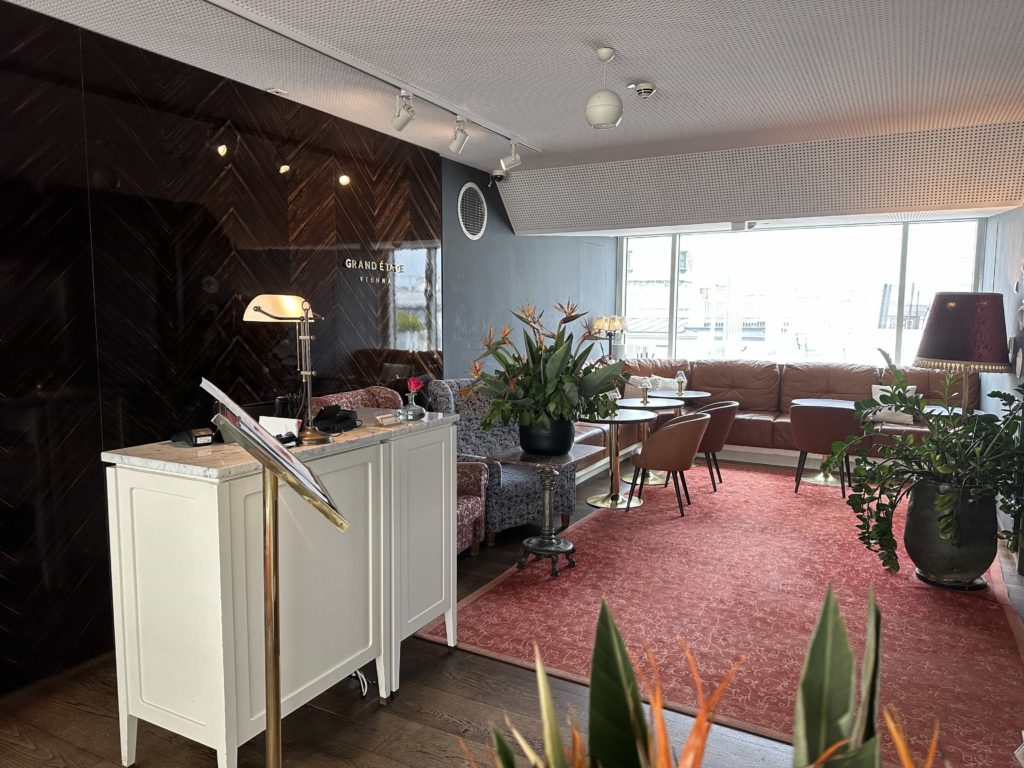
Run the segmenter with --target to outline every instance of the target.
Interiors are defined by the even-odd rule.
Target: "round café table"
[[[649,410],[625,409],[602,418],[594,416],[579,419],[585,423],[609,424],[609,444],[610,488],[608,494],[598,494],[587,498],[587,503],[591,506],[612,509],[626,508],[628,492],[621,487],[618,430],[619,423],[649,423],[657,417],[656,413]],[[633,499],[632,507],[637,506],[638,499]]]
[[[617,407],[624,409],[643,409],[655,411],[673,410],[676,415],[681,415],[685,403],[682,399],[663,397],[653,397],[649,390],[646,403],[642,398],[623,398],[616,400]],[[651,470],[647,475],[648,479],[653,483],[667,482],[667,478],[664,473]],[[643,425],[643,440],[646,441],[650,434],[650,423],[646,421]],[[658,392],[667,392],[670,390],[661,390]]]
[[[681,393],[671,389],[666,389],[662,390],[651,390],[647,393],[649,398],[671,399],[676,399],[685,401],[705,399],[711,396],[710,392],[698,390],[685,390]]]

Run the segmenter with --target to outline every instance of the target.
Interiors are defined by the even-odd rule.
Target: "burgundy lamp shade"
[[[1011,370],[1008,357],[1006,329],[1002,294],[996,293],[965,292],[961,293],[936,293],[927,319],[914,365],[953,371],[978,372],[1007,372]]]

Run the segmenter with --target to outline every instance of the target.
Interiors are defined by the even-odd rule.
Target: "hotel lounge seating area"
[[[1024,3],[711,1],[706,3],[324,3],[311,0],[0,0],[0,766],[14,768],[417,768],[512,765],[721,768],[1024,768]]]

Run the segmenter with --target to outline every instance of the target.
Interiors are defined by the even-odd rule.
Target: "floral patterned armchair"
[[[470,547],[472,556],[478,555],[480,542],[485,538],[484,522],[486,489],[488,484],[488,469],[486,464],[482,462],[459,461],[457,465],[457,499],[456,522],[457,554]]]
[[[435,380],[428,383],[425,390],[429,411],[459,414],[457,426],[457,451],[460,461],[483,461],[488,469],[485,505],[485,529],[489,545],[497,532],[532,522],[543,513],[542,492],[539,473],[527,467],[505,466],[487,457],[519,446],[518,427],[514,422],[508,425],[496,424],[489,430],[482,429],[481,421],[488,408],[485,396],[473,396],[459,393],[473,382],[470,378]],[[563,526],[567,525],[576,501],[575,470],[570,467],[557,478],[554,489],[553,513],[561,516]]]
[[[376,386],[371,386],[366,388],[312,397],[312,403],[314,416],[319,409],[329,405],[337,405],[344,409],[354,410],[358,408],[398,408],[402,406],[402,398],[398,392],[384,387]]]

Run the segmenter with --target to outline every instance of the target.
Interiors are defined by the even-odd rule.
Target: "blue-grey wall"
[[[443,242],[442,256],[444,372],[448,378],[464,376],[481,350],[480,340],[489,326],[518,325],[508,311],[528,301],[547,311],[545,317],[556,315],[551,307],[570,298],[593,315],[614,313],[616,285],[616,239],[609,237],[570,236],[518,236],[513,233],[496,186],[488,187],[489,175],[442,158],[442,208]],[[488,207],[487,227],[481,240],[472,241],[465,236],[458,221],[457,203],[460,190],[467,181],[474,181],[485,194]]]

